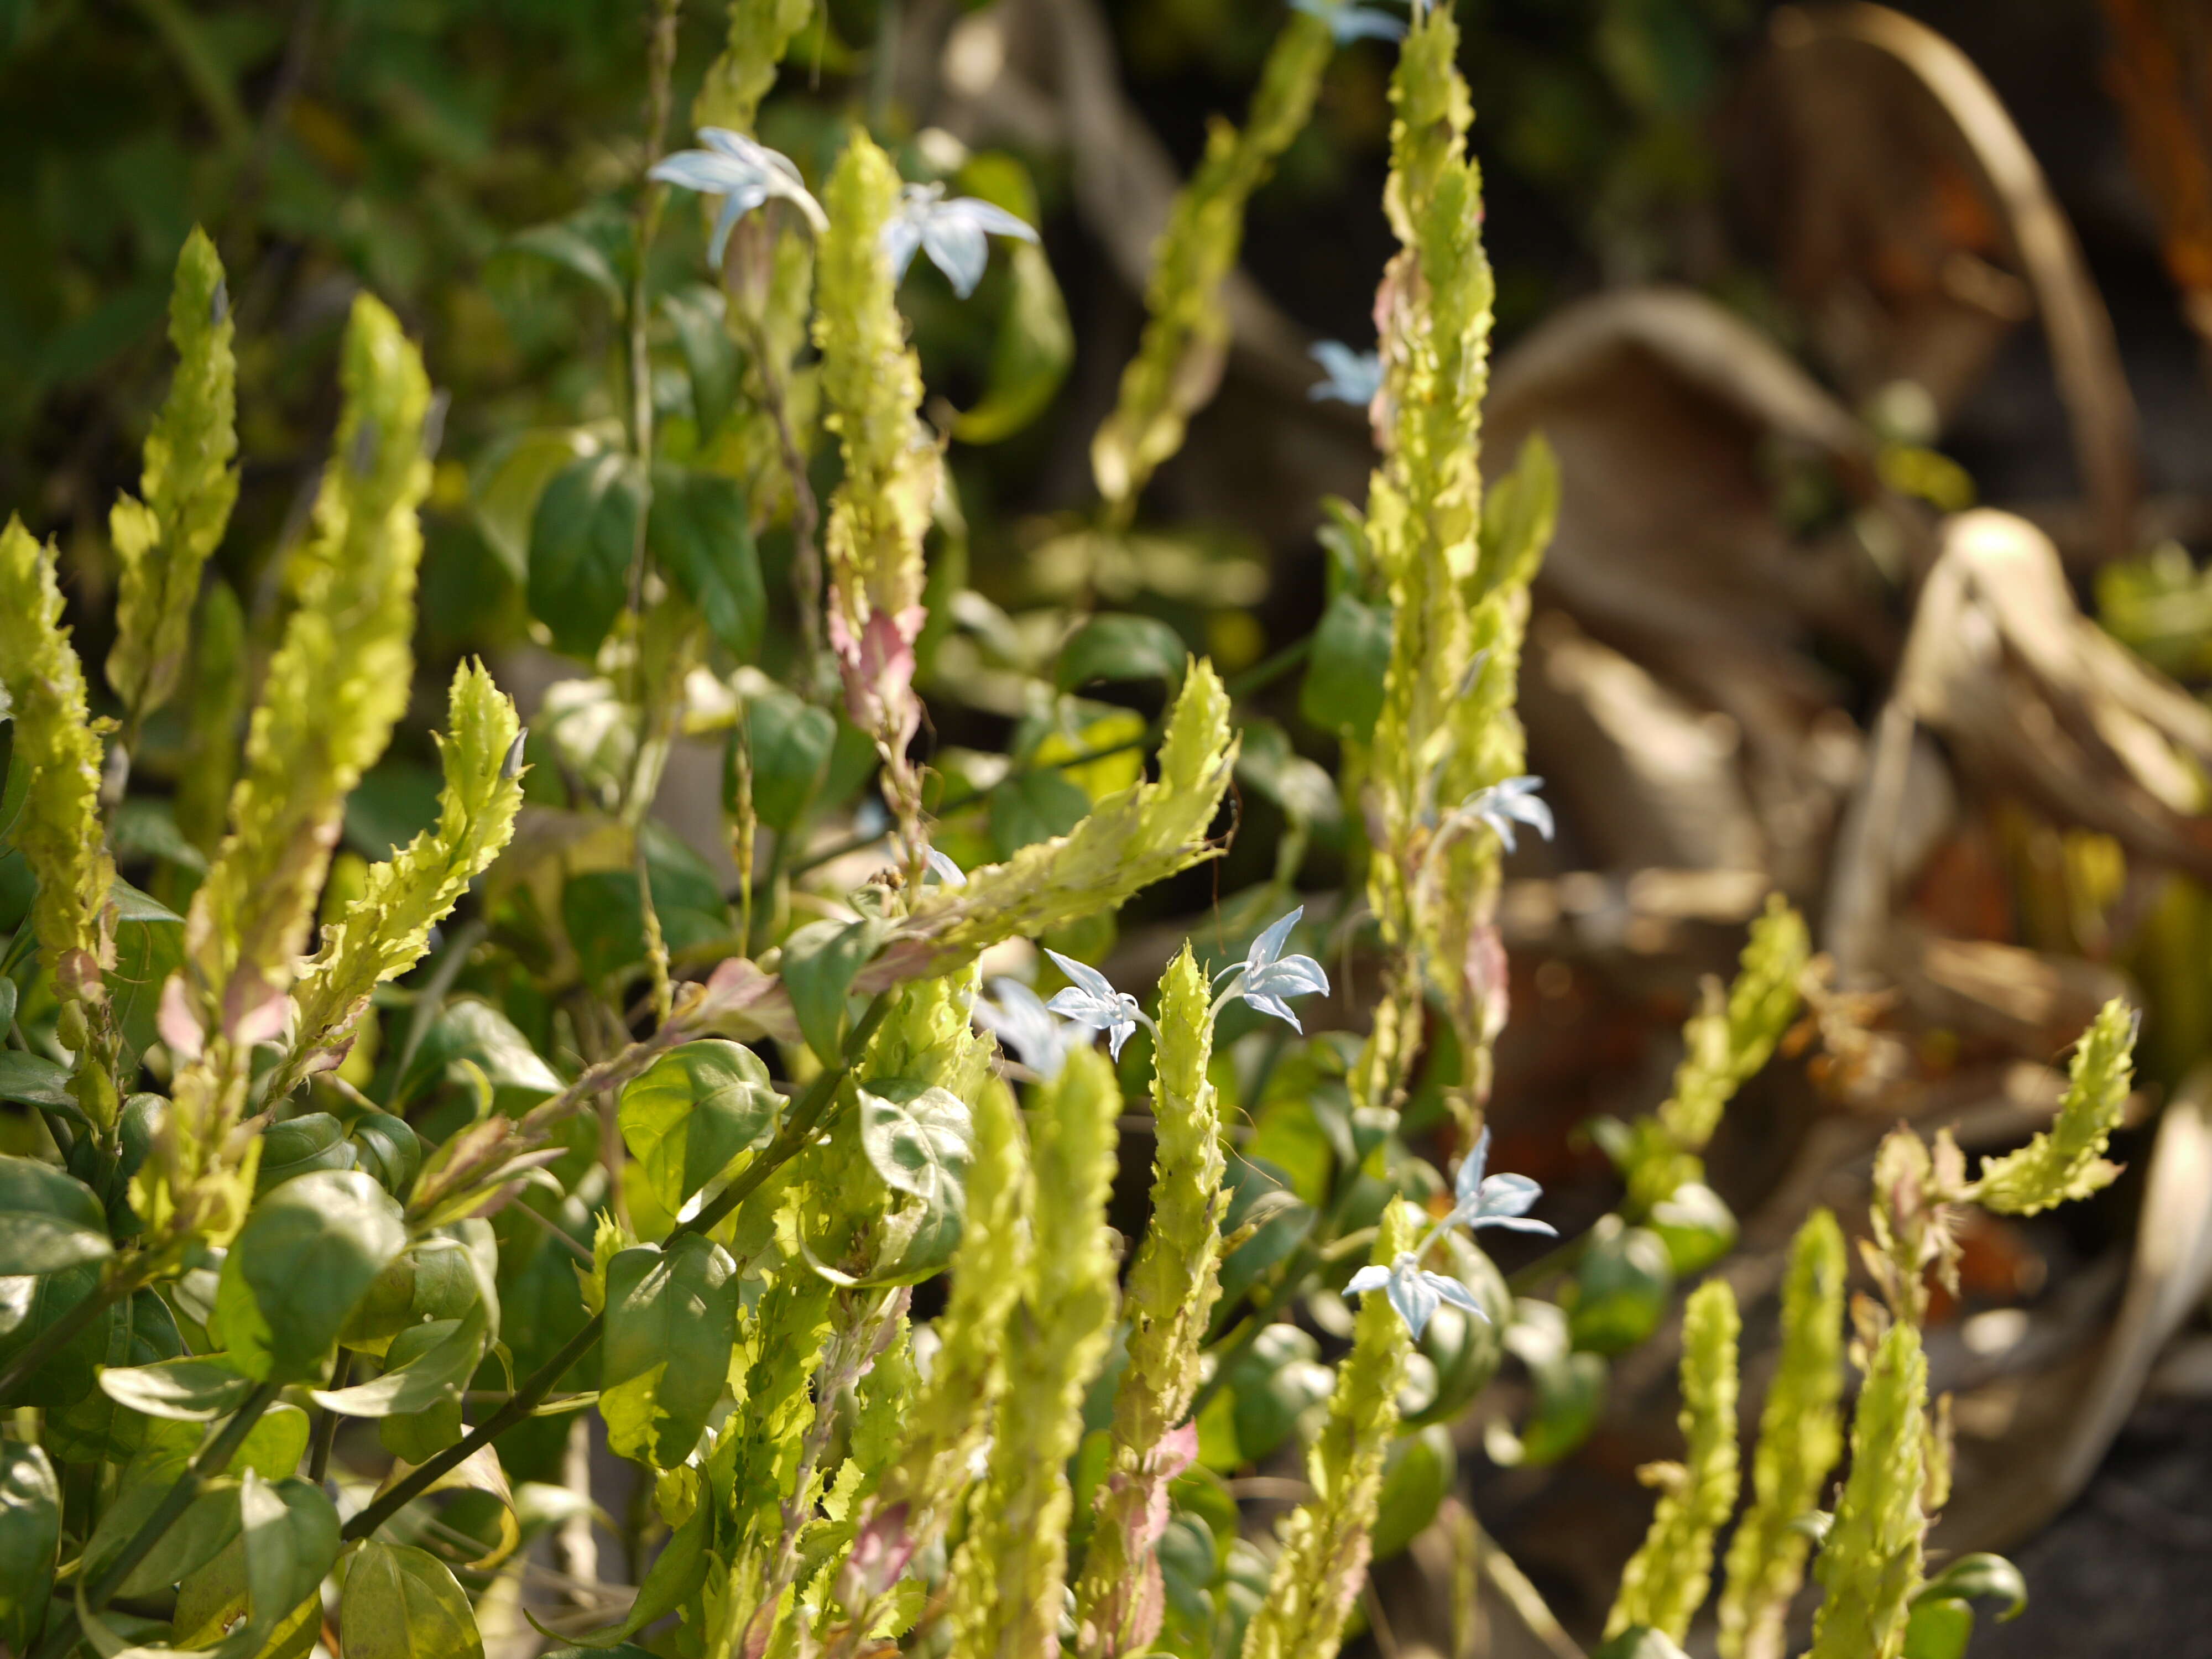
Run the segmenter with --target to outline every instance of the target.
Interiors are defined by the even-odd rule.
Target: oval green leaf
[[[257,1380],[299,1381],[318,1373],[354,1310],[406,1240],[398,1206],[369,1176],[357,1170],[312,1172],[278,1188],[256,1206],[224,1260],[216,1314],[234,1364]]]
[[[736,1042],[703,1040],[686,1043],[665,1054],[623,1090],[617,1111],[623,1142],[644,1169],[651,1189],[671,1214],[721,1174],[738,1157],[764,1144],[773,1132],[781,1104],[760,1058]]]
[[[665,1469],[678,1465],[691,1452],[724,1389],[735,1336],[740,1294],[735,1263],[722,1246],[697,1235],[685,1235],[663,1250],[647,1246],[618,1252],[608,1263],[599,1409],[607,1425],[611,1448],[625,1457]]]

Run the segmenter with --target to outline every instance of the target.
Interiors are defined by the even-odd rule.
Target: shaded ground
[[[2033,1541],[2011,1553],[2029,1583],[2032,1600],[2027,1611],[2008,1626],[1982,1625],[1970,1650],[1976,1659],[2130,1659],[2154,1654],[2177,1659],[2212,1654],[2212,1401],[2147,1402],[2136,1412],[2087,1493]]]

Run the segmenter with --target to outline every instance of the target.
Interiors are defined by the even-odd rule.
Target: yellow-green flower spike
[[[729,0],[725,48],[707,70],[691,109],[693,127],[717,126],[748,134],[752,132],[760,102],[773,86],[777,70],[792,42],[814,15],[814,0]]]
[[[1604,1631],[1608,1639],[1638,1625],[1660,1632],[1680,1644],[1710,1587],[1715,1538],[1734,1508],[1739,1485],[1737,1417],[1739,1317],[1733,1291],[1717,1279],[1703,1285],[1690,1297],[1685,1310],[1680,1379],[1683,1404],[1679,1421],[1687,1446],[1686,1461],[1669,1475],[1643,1545],[1627,1564]]]
[[[988,1474],[971,1505],[969,1530],[954,1559],[950,1590],[954,1659],[1049,1659],[1058,1650],[1072,1497],[1065,1469],[1080,1439],[1082,1395],[1106,1353],[1115,1304],[1115,1251],[1103,1216],[1113,1176],[1121,1097],[1109,1064],[1095,1048],[1071,1052],[1060,1073],[1040,1088],[1030,1123],[1035,1184],[1034,1247],[1022,1297],[1012,1309],[1002,1338],[1006,1386],[999,1407]]]
[[[921,374],[896,301],[894,272],[884,244],[884,231],[897,208],[902,182],[889,156],[863,132],[854,131],[823,194],[830,227],[820,241],[815,339],[821,354],[820,382],[829,410],[824,424],[839,437],[845,475],[832,500],[826,532],[830,641],[838,653],[853,719],[878,740],[887,763],[898,771],[920,714],[912,690],[913,647],[923,621],[923,542],[941,471],[938,445],[920,422]]]
[[[2002,1213],[2027,1215],[2097,1192],[2115,1179],[2119,1169],[2103,1157],[2112,1131],[2118,1125],[2132,1086],[2132,1056],[2140,1017],[2117,998],[2105,1005],[2083,1036],[2073,1059],[2069,1085],[2050,1129],[2039,1134],[2027,1147],[2001,1158],[1985,1159],[1969,1195],[1984,1207]]]
[[[1820,1507],[1823,1487],[1842,1450],[1838,1405],[1843,1382],[1844,1322],[1847,1258],[1841,1231],[1831,1212],[1820,1208],[1808,1218],[1793,1243],[1783,1291],[1781,1353],[1764,1406],[1753,1472],[1753,1498],[1733,1537],[1727,1557],[1727,1579],[1719,1603],[1719,1650],[1723,1659],[1781,1659],[1788,1607],[1802,1584],[1811,1542],[1798,1523]]]
[[[1265,1599],[1247,1626],[1242,1659],[1334,1659],[1341,1642],[1345,1621],[1364,1580],[1382,1483],[1383,1461],[1400,1420],[1396,1397],[1404,1380],[1412,1346],[1404,1320],[1383,1294],[1366,1296],[1356,1318],[1353,1348],[1340,1367],[1325,1428],[1309,1455],[1309,1481],[1316,1493],[1282,1524],[1281,1546]],[[1382,1218],[1370,1261],[1387,1267],[1413,1247],[1423,1218],[1409,1203],[1397,1199]]]
[[[1684,1024],[1684,1057],[1674,1073],[1670,1096],[1651,1119],[1639,1125],[1627,1172],[1630,1211],[1642,1215],[1685,1182],[1702,1178],[1701,1154],[1718,1128],[1729,1101],[1767,1061],[1796,1017],[1801,1002],[1800,981],[1810,955],[1809,934],[1802,917],[1778,895],[1750,930],[1735,977],[1723,998],[1716,981],[1708,981],[1704,1006]]]
[[[246,744],[244,772],[231,796],[230,828],[188,915],[185,944],[210,1026],[253,1029],[290,985],[348,793],[381,753],[410,692],[416,574],[422,542],[416,513],[431,476],[422,439],[431,395],[419,354],[389,310],[371,296],[357,298],[342,351],[343,416],[314,512],[315,535],[293,568],[297,604],[270,663]]]
[[[963,888],[927,890],[895,936],[884,962],[902,973],[944,971],[1006,939],[1038,937],[1067,922],[1113,908],[1141,890],[1217,853],[1206,837],[1227,787],[1237,753],[1227,692],[1209,661],[1192,661],[1168,722],[1156,781],[1139,782],[1102,801],[1068,835],[1024,848],[1008,861],[970,872]]]
[[[1216,1091],[1206,1080],[1212,1037],[1211,988],[1187,943],[1159,983],[1152,1103],[1156,1139],[1151,1220],[1127,1280],[1127,1363],[1115,1393],[1109,1466],[1077,1596],[1078,1651],[1086,1655],[1134,1652],[1157,1633],[1137,1628],[1155,1497],[1190,1459],[1166,1445],[1172,1431],[1184,1425],[1200,1382],[1200,1351],[1218,1292],[1224,1161]]]
[[[65,628],[53,549],[39,543],[12,515],[0,538],[0,678],[11,708],[15,732],[12,764],[25,770],[29,782],[10,837],[39,879],[31,923],[64,1006],[63,1042],[72,1049],[86,1049],[95,1025],[105,1026],[103,969],[111,964],[113,946],[107,906],[115,869],[106,850],[99,802],[103,755],[99,731],[89,720],[83,670]],[[114,1119],[114,1088],[100,1065],[80,1072],[79,1102],[104,1127]]]
[[[430,932],[507,843],[520,803],[520,722],[512,702],[499,691],[481,664],[471,661],[457,668],[449,695],[448,731],[440,741],[445,781],[437,825],[369,872],[367,890],[324,934],[319,953],[306,967],[296,991],[298,1013],[294,1054],[271,1091],[341,1056],[334,1053],[364,1012],[375,986],[411,969],[427,951]]]
[[[1117,404],[1093,436],[1093,477],[1110,507],[1125,516],[1158,467],[1181,447],[1189,416],[1210,398],[1218,380],[1230,331],[1219,291],[1239,257],[1247,202],[1306,124],[1335,44],[1328,22],[1299,10],[1289,17],[1269,53],[1243,131],[1216,119],[1198,169],[1176,198],[1154,254],[1146,295],[1148,319],[1137,354],[1123,371]]]
[[[876,1510],[906,1504],[908,1534],[918,1543],[940,1534],[969,1478],[969,1461],[986,1438],[1004,1383],[1004,1337],[1007,1319],[1030,1273],[1031,1183],[1026,1142],[1018,1107],[1007,1086],[994,1077],[979,1090],[974,1109],[976,1144],[969,1177],[968,1207],[945,1311],[933,1324],[939,1346],[908,1421],[908,1439],[879,1484]]]
[[[234,331],[222,267],[211,240],[197,226],[187,238],[176,265],[168,333],[179,359],[167,398],[145,442],[139,497],[122,495],[110,513],[111,534],[120,568],[116,639],[106,662],[106,675],[131,727],[172,696],[181,673],[203,568],[223,536],[237,494]]]
[[[1850,1439],[1850,1471],[1814,1569],[1826,1595],[1816,1615],[1811,1659],[1900,1659],[1911,1596],[1921,1585],[1925,1522],[1922,1504],[1926,1443],[1926,1361],[1917,1328],[1901,1322],[1891,1328],[1875,1352],[1854,1412]]]

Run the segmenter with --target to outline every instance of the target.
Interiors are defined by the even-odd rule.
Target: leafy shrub
[[[942,598],[926,549],[951,515],[900,307],[916,252],[974,289],[998,238],[1032,286],[1050,283],[1027,223],[1002,204],[903,179],[854,128],[818,191],[748,131],[806,8],[733,0],[729,46],[701,92],[699,143],[653,167],[611,264],[571,228],[535,245],[580,268],[629,274],[605,285],[627,331],[633,394],[627,429],[528,435],[479,484],[483,509],[520,532],[544,637],[594,671],[550,699],[543,736],[475,662],[452,678],[434,823],[374,865],[335,853],[353,797],[405,713],[426,495],[441,416],[424,367],[392,313],[362,296],[340,365],[343,405],[309,534],[285,556],[265,639],[205,568],[236,495],[233,339],[222,271],[197,233],[178,263],[169,334],[179,360],[139,493],[117,503],[117,637],[101,714],[63,623],[54,554],[12,520],[0,540],[0,678],[9,701],[0,1094],[24,1107],[0,1162],[0,1634],[13,1649],[307,1653],[334,1578],[338,1642],[350,1656],[481,1651],[471,1595],[537,1528],[588,1520],[590,1492],[545,1497],[562,1475],[571,1413],[595,1411],[638,1501],[621,1528],[643,1567],[634,1605],[578,1638],[589,1646],[753,1656],[906,1643],[963,1655],[1292,1655],[1327,1659],[1356,1614],[1370,1556],[1426,1527],[1453,1481],[1449,1421],[1511,1352],[1534,1382],[1533,1417],[1495,1427],[1503,1461],[1553,1460],[1588,1432],[1610,1356],[1652,1336],[1675,1285],[1724,1255],[1734,1225],[1700,1160],[1733,1095],[1795,1019],[1805,929],[1778,902],[1686,1034],[1686,1056],[1664,1105],[1638,1122],[1599,1126],[1622,1174],[1621,1210],[1508,1285],[1477,1235],[1549,1231],[1534,1182],[1487,1169],[1491,1049],[1506,1012],[1498,885],[1520,827],[1550,832],[1512,707],[1529,583],[1548,538],[1559,481],[1540,441],[1486,490],[1478,468],[1492,282],[1449,14],[1418,11],[1391,83],[1396,116],[1386,208],[1401,247],[1382,280],[1378,360],[1336,360],[1333,386],[1370,403],[1380,456],[1364,509],[1334,504],[1330,604],[1307,660],[1306,703],[1341,739],[1340,802],[1262,730],[1238,733],[1237,694],[1158,622],[1097,617],[1060,641],[1048,715],[994,779],[964,792],[920,763],[918,678]],[[2045,1136],[1970,1181],[1948,1141],[1885,1144],[1867,1253],[1886,1304],[1860,1309],[1851,1465],[1813,1570],[1818,1656],[1956,1652],[1972,1627],[1968,1596],[2013,1592],[2001,1563],[1923,1579],[1921,1539],[1948,1486],[1948,1449],[1925,1397],[1926,1276],[1948,1268],[1950,1207],[2022,1214],[2108,1182],[2134,1024],[2116,1005],[2092,1029]],[[1306,117],[1333,43],[1378,30],[1356,8],[1301,8],[1242,132],[1218,127],[1158,258],[1151,323],[1094,450],[1105,524],[1121,527],[1212,383],[1243,202]],[[1242,957],[1184,945],[1140,999],[1094,963],[1138,890],[1214,857],[1224,798],[1239,766],[1296,823],[1342,809],[1386,969],[1365,1036],[1306,1030],[1357,888],[1326,927],[1290,895],[1297,859],[1224,908]],[[1844,1258],[1832,1218],[1800,1235],[1784,1299],[1783,1355],[1718,1603],[1723,1653],[1773,1655],[1812,1551],[1808,1518],[1841,1455]],[[1688,1297],[1682,1362],[1686,1462],[1652,1471],[1662,1489],[1607,1625],[1608,1653],[1667,1654],[1687,1637],[1737,1498],[1737,1315],[1732,1291],[1709,1278]],[[687,726],[725,732],[734,904],[696,855],[647,821],[672,749]],[[872,781],[888,865],[838,904],[807,889],[814,843]],[[1277,1527],[1271,1562],[1219,1473],[1304,1441],[1309,1494]],[[1154,1138],[1149,1218],[1123,1270],[1105,1218],[1131,1101]],[[717,282],[659,295],[647,246],[704,198]],[[1221,1035],[1264,1031],[1269,1073],[1231,1175]],[[1169,690],[1153,734],[1070,693],[1097,679],[1158,680]],[[1439,1101],[1451,1182],[1416,1152],[1404,1113],[1418,1085]],[[656,442],[657,374],[679,373],[690,404],[688,454]],[[184,761],[173,799],[130,792],[134,757],[165,741]],[[374,1423],[389,1473],[370,1485],[333,1449],[345,1423]],[[985,986],[981,957],[1032,941],[1052,965]],[[1358,1304],[1333,1364],[1295,1316]],[[762,546],[789,547],[793,598],[771,602]],[[155,893],[116,873],[150,849]]]

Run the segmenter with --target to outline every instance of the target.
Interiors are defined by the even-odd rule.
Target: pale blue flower
[[[1308,397],[1313,401],[1338,401],[1364,408],[1371,404],[1382,385],[1383,372],[1379,352],[1358,352],[1340,342],[1325,339],[1310,348],[1309,356],[1321,366],[1327,378],[1309,388]]]
[[[1509,853],[1516,850],[1515,822],[1532,826],[1547,841],[1554,836],[1554,820],[1550,808],[1536,793],[1542,786],[1542,778],[1522,775],[1477,791],[1461,805],[1458,814],[1490,826]]]
[[[987,235],[998,234],[1035,243],[1039,240],[1034,228],[1012,214],[988,202],[971,198],[945,198],[941,183],[906,185],[896,211],[882,231],[883,246],[892,262],[895,281],[902,280],[918,248],[947,276],[959,297],[968,298],[981,278],[988,258]]]
[[[1442,1224],[1464,1226],[1471,1231],[1486,1226],[1556,1236],[1556,1228],[1526,1214],[1542,1194],[1540,1185],[1528,1176],[1510,1173],[1485,1176],[1492,1137],[1486,1127],[1474,1149],[1462,1162],[1455,1183],[1455,1204]]]
[[[1302,1034],[1304,1029],[1285,1000],[1288,997],[1329,994],[1330,987],[1326,973],[1314,958],[1303,955],[1282,956],[1282,949],[1304,913],[1302,905],[1277,921],[1254,940],[1244,961],[1221,969],[1214,978],[1235,975],[1220,1001],[1238,996],[1258,1011],[1285,1021]]]
[[[947,855],[932,847],[924,847],[923,853],[928,873],[935,876],[943,886],[955,889],[965,887],[967,878],[956,862]]]
[[[740,218],[773,199],[787,200],[798,208],[817,234],[827,228],[827,218],[816,199],[807,191],[798,167],[787,157],[746,136],[719,127],[705,127],[697,135],[705,149],[678,151],[661,160],[648,173],[655,180],[722,198],[710,240],[709,261],[720,267],[731,231]]]
[[[1362,1294],[1382,1289],[1417,1340],[1422,1334],[1440,1304],[1448,1303],[1487,1324],[1489,1317],[1473,1292],[1457,1278],[1419,1268],[1416,1254],[1406,1251],[1398,1255],[1390,1267],[1370,1264],[1355,1273],[1346,1285],[1346,1294]]]
[[[995,978],[990,986],[996,1000],[979,998],[975,1009],[975,1021],[1013,1050],[1028,1068],[1047,1079],[1056,1076],[1064,1066],[1067,1054],[1077,1042],[1077,1027],[1060,1018],[1029,985],[1011,978]]]
[[[1101,972],[1048,948],[1046,953],[1072,983],[1054,995],[1047,1006],[1049,1011],[1088,1029],[1108,1032],[1110,1053],[1116,1060],[1125,1042],[1139,1023],[1151,1025],[1133,995],[1116,990]]]
[[[1397,41],[1407,33],[1407,24],[1376,7],[1330,0],[1291,0],[1293,9],[1327,22],[1337,44],[1343,45],[1364,37]]]

